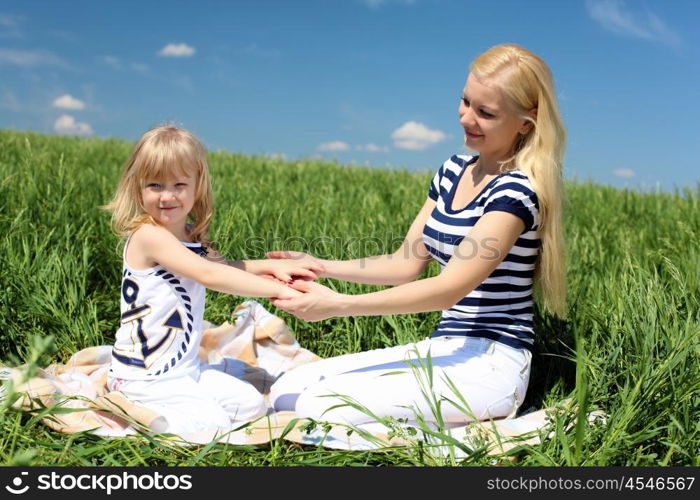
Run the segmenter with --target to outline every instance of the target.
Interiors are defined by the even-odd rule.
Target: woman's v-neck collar
[[[453,200],[460,182],[468,167],[474,165],[478,159],[478,155],[473,157],[465,163],[461,171],[455,181],[454,181],[450,191],[448,192],[448,196],[445,205],[445,212],[452,214],[456,214],[464,211],[474,204],[474,202],[480,198],[484,192],[492,186],[492,185],[502,174],[498,175],[489,181],[479,193],[463,207],[459,209],[453,209]]]

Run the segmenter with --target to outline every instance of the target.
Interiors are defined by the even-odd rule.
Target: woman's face
[[[498,87],[486,85],[470,74],[466,82],[458,110],[459,120],[465,131],[465,143],[468,148],[478,152],[482,157],[494,160],[504,160],[512,154],[512,147],[519,133],[528,131],[532,124],[516,115],[509,105],[504,94]]]

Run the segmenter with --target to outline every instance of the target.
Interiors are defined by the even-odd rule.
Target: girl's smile
[[[181,240],[185,234],[185,226],[188,216],[194,205],[196,181],[194,176],[177,175],[164,180],[147,180],[141,190],[141,195],[144,209],[156,222],[169,230]]]

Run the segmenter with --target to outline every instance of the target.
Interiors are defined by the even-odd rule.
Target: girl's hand
[[[300,261],[293,259],[286,259],[280,260],[271,259],[263,261],[259,261],[258,274],[266,276],[270,275],[279,280],[286,283],[290,282],[295,279],[314,280],[319,278],[318,274],[325,269],[321,266],[316,264],[308,260]]]
[[[319,278],[324,271],[327,271],[322,261],[304,252],[292,251],[284,251],[277,250],[265,253],[268,259],[279,260],[288,260],[296,262],[298,265],[303,267],[316,273]]]
[[[304,293],[300,296],[295,298],[285,299],[280,298],[272,301],[273,305],[290,313],[306,321],[313,322],[322,320],[338,315],[342,310],[344,295],[338,293],[318,283],[305,281],[296,281],[289,286]]]
[[[285,284],[285,285],[289,282],[287,281],[282,281],[272,274],[265,273],[263,274],[259,274],[260,277],[274,281],[281,284]]]

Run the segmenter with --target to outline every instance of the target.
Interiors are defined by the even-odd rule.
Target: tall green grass
[[[700,465],[700,187],[673,193],[643,193],[583,183],[567,183],[566,216],[570,315],[564,322],[537,311],[537,340],[529,392],[523,408],[542,407],[572,396],[580,405],[579,421],[557,420],[555,435],[539,446],[520,449],[519,465]],[[52,338],[51,347],[39,357],[39,364],[65,360],[75,351],[88,346],[111,343],[118,324],[121,259],[118,240],[110,231],[108,214],[96,208],[109,200],[131,144],[114,140],[67,138],[0,130],[0,361],[11,365],[37,356],[37,340]],[[223,254],[231,258],[263,258],[265,250],[280,248],[306,250],[325,258],[355,258],[395,249],[424,200],[432,173],[347,167],[315,160],[291,162],[218,152],[209,155],[217,207],[211,233]],[[5,409],[0,415],[0,462],[5,464],[124,465],[387,465],[430,464],[422,449],[407,448],[381,452],[339,452],[299,446],[280,441],[261,447],[210,446],[183,449],[145,438],[105,440],[86,434],[67,436],[54,433],[26,415]],[[344,318],[309,324],[280,312],[303,345],[325,357],[418,340],[431,334],[440,313],[377,317]],[[240,298],[210,292],[205,318],[216,323],[226,320]],[[603,409],[608,416],[606,425],[582,426],[586,411]],[[329,281],[340,292],[360,293],[377,287]],[[461,462],[479,465],[492,463],[481,453]],[[436,274],[438,266],[430,265],[426,275]]]

